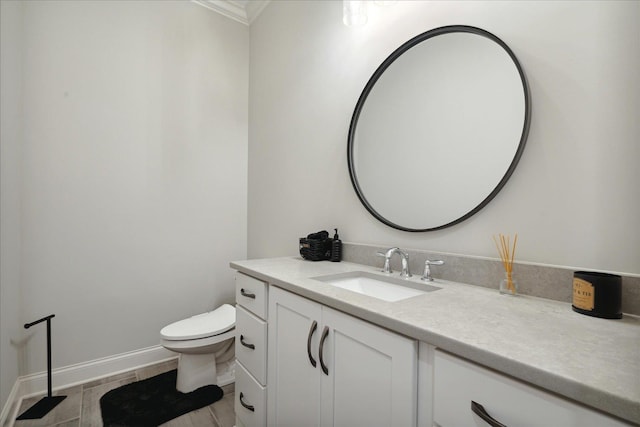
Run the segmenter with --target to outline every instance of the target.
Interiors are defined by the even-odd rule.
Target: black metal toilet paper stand
[[[47,324],[47,370],[48,394],[27,410],[17,417],[17,420],[32,419],[41,419],[68,396],[52,396],[52,374],[51,351],[51,319],[56,315],[52,314],[43,318],[30,323],[25,324],[23,328],[27,329],[46,320]]]

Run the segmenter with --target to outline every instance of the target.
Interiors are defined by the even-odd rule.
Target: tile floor
[[[54,392],[54,395],[64,395],[68,397],[42,419],[15,421],[14,427],[39,427],[44,426],[67,427],[103,427],[102,423],[99,400],[105,393],[122,385],[148,378],[173,369],[177,367],[177,360],[166,362],[119,374]],[[164,427],[231,427],[235,425],[234,401],[234,383],[223,387],[224,397],[213,404],[174,419],[162,425]],[[18,414],[22,413],[38,401],[42,397],[33,397],[22,401]]]

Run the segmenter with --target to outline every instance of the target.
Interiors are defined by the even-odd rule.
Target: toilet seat
[[[186,319],[175,322],[163,328],[160,332],[162,339],[169,341],[182,341],[199,339],[219,335],[231,330],[235,327],[235,307],[228,304],[224,304],[213,311],[193,316]]]

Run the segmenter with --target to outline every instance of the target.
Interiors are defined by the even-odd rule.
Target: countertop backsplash
[[[435,278],[493,288],[498,292],[499,283],[504,276],[504,269],[500,260],[487,258],[475,257],[402,248],[409,256],[410,270],[414,276],[422,275],[425,259],[442,260],[446,263],[441,266],[432,266],[432,273]],[[531,296],[572,303],[572,286],[573,274],[576,269],[526,263],[514,262],[514,277],[518,283],[518,293]],[[377,255],[377,252],[385,250],[389,247],[343,242],[342,251],[342,260],[372,266],[383,266],[383,258]],[[640,315],[640,277],[622,275],[622,313]],[[401,269],[399,257],[394,257],[390,265],[395,272]]]

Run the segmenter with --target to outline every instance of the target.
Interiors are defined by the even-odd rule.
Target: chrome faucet
[[[393,247],[383,252],[377,252],[377,255],[382,256],[385,258],[384,266],[382,272],[385,273],[390,274],[393,272],[390,266],[390,261],[394,253],[397,253],[401,257],[402,269],[400,276],[404,278],[408,278],[412,276],[410,272],[409,265],[409,255],[397,247]]]
[[[427,281],[432,281],[434,280],[432,276],[430,266],[433,265],[443,265],[445,261],[439,260],[434,260],[432,261],[427,259],[425,262],[424,270],[423,275],[420,280]]]

